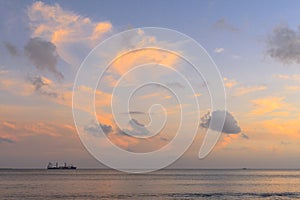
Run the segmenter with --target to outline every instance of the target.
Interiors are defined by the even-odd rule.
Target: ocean
[[[54,199],[120,199],[140,199],[144,200],[151,199],[238,199],[296,199],[300,198],[300,170],[162,170],[145,174],[128,174],[112,170],[7,170],[0,170],[0,199],[6,199],[31,200],[39,199],[43,200]]]

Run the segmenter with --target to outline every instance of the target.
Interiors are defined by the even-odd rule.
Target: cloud
[[[234,96],[241,96],[247,94],[256,92],[261,91],[263,91],[267,89],[267,87],[263,85],[259,85],[261,86],[257,86],[241,87],[237,88],[234,93]]]
[[[166,86],[173,88],[175,88],[184,89],[184,85],[183,85],[179,82],[169,82],[171,83],[166,83]]]
[[[36,68],[43,71],[48,71],[52,73],[55,77],[59,79],[63,79],[64,77],[62,73],[58,71],[57,66],[58,59],[59,57],[56,51],[56,47],[53,43],[43,40],[40,38],[31,38],[25,46],[24,48],[25,52],[25,55],[27,55],[29,59]]]
[[[5,142],[6,143],[15,143],[15,141],[7,138],[0,137],[0,144]]]
[[[109,32],[112,28],[112,24],[108,22],[101,22],[97,24],[94,29],[91,38],[93,40],[99,39],[99,37],[100,37],[107,32]]]
[[[107,135],[110,140],[115,144],[122,148],[132,151],[130,148],[131,147],[139,143],[139,139],[136,138],[131,136],[119,129],[116,130],[118,131],[115,131]]]
[[[224,77],[223,81],[224,79],[224,83],[225,87],[230,88],[231,88],[237,85],[238,83],[236,80],[232,79],[231,80],[225,77]]]
[[[298,81],[300,80],[300,75],[296,74],[290,75],[276,74],[278,75],[274,75],[275,78],[283,80],[287,80]]]
[[[50,86],[52,85],[52,81],[51,80],[46,78],[42,76],[37,76],[33,77],[30,77],[29,80],[34,87],[36,92],[41,95],[47,96],[55,98],[59,97],[59,94],[56,92],[51,90]]]
[[[4,42],[4,43],[6,50],[11,54],[9,55],[15,56],[19,55],[17,48],[15,46],[8,42]]]
[[[84,127],[84,130],[88,133],[99,138],[101,129],[112,142],[122,148],[128,149],[129,147],[130,146],[138,143],[138,139],[134,137],[130,134],[128,134],[128,130],[125,131],[120,129],[115,125],[99,124],[95,122],[92,122],[92,123]]]
[[[108,134],[112,132],[113,130],[111,125],[101,124],[99,125],[98,123],[94,122],[89,125],[84,127],[84,130],[89,133],[95,136],[99,136],[99,134],[102,128],[102,131],[106,134]]]
[[[127,114],[140,115],[145,115],[149,114],[144,112],[138,111],[132,111],[128,112],[120,113],[122,114]]]
[[[283,63],[289,64],[290,63],[300,63],[300,30],[294,30],[288,27],[289,26],[280,25],[276,27],[275,27],[273,31],[269,37],[267,41],[267,53],[270,57],[275,59]]]
[[[25,82],[19,78],[7,78],[1,77],[0,82],[0,90],[6,91],[12,94],[20,96],[27,96],[31,95],[34,91],[34,87],[30,84]]]
[[[284,140],[291,139],[295,141],[299,141],[300,136],[299,134],[300,130],[299,117],[289,118],[290,117],[285,117],[277,118],[279,117],[275,117],[273,118],[268,120],[264,120],[260,121],[259,126],[267,132],[273,136],[271,137],[277,136],[281,136],[280,139],[286,139]]]
[[[112,66],[109,70],[109,72],[115,73],[121,75],[125,73],[130,69],[135,66],[141,65],[149,63],[154,63],[166,66],[173,66],[177,63],[179,59],[178,55],[163,51],[162,51],[155,49],[139,49],[141,50],[134,51],[124,54],[121,51],[116,57],[116,58],[112,64]]]
[[[252,102],[255,108],[251,112],[251,114],[256,115],[264,115],[275,111],[279,111],[288,107],[288,104],[284,102],[285,98],[286,97],[275,97],[272,96],[268,97],[257,99],[252,100]]]
[[[112,114],[106,110],[111,104],[112,95],[108,93],[100,91],[101,90],[94,90],[93,88],[82,85],[80,86],[79,86],[75,92],[78,99],[72,103],[74,108],[83,110],[87,112],[90,112],[89,106],[90,102],[91,101],[87,98],[91,95],[95,95],[95,104],[96,112],[99,113],[101,112],[101,115],[97,115],[97,119],[101,122],[107,124],[112,124]],[[74,95],[73,91],[67,91],[67,93],[64,93],[64,99],[66,95],[70,102],[72,102],[72,95]]]
[[[38,121],[30,123],[31,122],[17,122],[19,123],[14,122],[10,122],[4,121],[5,122],[0,122],[0,131],[1,137],[3,137],[8,138],[14,141],[18,141],[21,137],[35,136],[40,135],[46,135],[54,137],[61,136],[61,135],[66,133],[66,129],[63,125],[55,123]]]
[[[283,145],[290,145],[292,143],[288,141],[281,141],[280,144]]]
[[[5,74],[9,72],[9,71],[4,69],[0,69],[0,75],[3,74]]]
[[[294,85],[292,86],[287,86],[286,85],[285,90],[290,91],[299,91],[300,90],[300,86],[298,85]]]
[[[37,90],[37,91],[41,89],[44,86],[48,85],[52,83],[52,81],[42,76],[35,76],[37,77],[32,77],[30,80],[33,85],[35,86],[35,90]]]
[[[241,137],[248,140],[249,138],[250,140],[249,136],[243,133],[241,133]]]
[[[33,37],[40,37],[55,44],[59,54],[63,60],[72,65],[78,65],[82,60],[88,51],[102,40],[105,35],[106,34],[112,31],[113,27],[109,21],[93,22],[90,18],[79,15],[69,10],[65,10],[58,4],[51,5],[38,1],[28,7],[27,12]]]
[[[208,113],[204,115],[201,119],[200,127],[206,128],[210,128],[209,127],[212,116],[217,120],[215,121],[222,121],[222,118],[224,115],[225,112],[225,118],[224,125],[221,131],[228,134],[236,134],[241,132],[241,130],[232,114],[227,111],[224,111],[218,110],[211,113],[208,112]],[[220,131],[215,127],[210,127],[213,130]]]
[[[145,127],[145,125],[141,123],[137,120],[135,119],[131,119],[128,123],[128,127],[125,129],[121,131],[130,136],[145,136],[149,135],[149,131]]]
[[[228,22],[226,18],[221,18],[223,19],[219,19],[218,22],[217,20],[213,26],[215,29],[228,31],[233,32],[237,32],[238,30],[239,29],[235,27],[235,26]]]
[[[14,123],[7,121],[5,121],[1,124],[5,127],[11,129],[16,129],[16,125]]]
[[[223,48],[215,48],[214,52],[217,53],[221,53],[225,51],[225,49]]]
[[[243,57],[239,55],[233,55],[231,56],[233,60],[241,60]]]

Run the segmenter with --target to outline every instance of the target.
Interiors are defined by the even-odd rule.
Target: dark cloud
[[[89,125],[85,127],[84,128],[85,131],[95,136],[99,136],[99,134],[102,128],[102,131],[106,134],[108,134],[112,132],[113,130],[111,125],[100,124],[100,126],[98,123],[94,122]]]
[[[12,140],[7,138],[0,137],[0,143],[14,143],[16,142]]]
[[[145,125],[139,122],[135,119],[131,119],[128,123],[128,127],[124,129],[119,129],[118,127],[115,133],[118,135],[123,135],[131,137],[140,136],[145,136],[149,135],[149,132],[145,126]]]
[[[231,134],[236,134],[241,132],[241,130],[237,122],[232,115],[232,114],[226,111],[216,110],[218,111],[213,111],[215,112],[205,114],[201,119],[201,121],[200,126],[204,128],[211,128],[212,130],[221,131],[224,133]],[[223,130],[218,130],[218,128],[213,126],[211,127],[209,127],[212,116],[217,120],[215,121],[219,121],[221,122],[224,115],[225,113],[225,118],[224,125],[222,129]]]
[[[140,127],[144,127],[144,124],[143,124],[139,122],[137,122],[139,121],[135,119],[131,119],[129,122],[129,124],[133,127],[137,126],[136,125]]]
[[[50,84],[50,80],[47,79],[41,76],[36,76],[34,77],[30,77],[29,80],[31,83],[35,88],[35,90],[38,94],[50,97],[57,98],[59,97],[59,94],[57,92],[51,91],[50,87],[49,89]]]
[[[57,66],[59,56],[58,55],[56,51],[56,46],[52,43],[48,41],[45,41],[40,38],[31,38],[24,48],[25,52],[25,54],[36,68],[40,70],[47,71],[51,72],[56,78],[61,79],[64,77],[62,73],[58,71]]]
[[[271,57],[280,61],[281,62],[289,64],[290,63],[300,63],[300,29],[298,28],[297,30],[293,30],[286,26],[279,26],[274,29],[272,33],[269,37],[267,41],[267,54]]]
[[[35,90],[38,91],[44,86],[48,85],[48,83],[42,78],[44,77],[38,76],[34,77],[32,77],[30,78],[30,82],[35,86]]]
[[[237,28],[226,20],[226,18],[221,18],[223,19],[220,19],[216,22],[215,23],[213,26],[215,29],[228,31],[233,32],[237,32],[238,30],[238,28]]]
[[[6,49],[10,54],[10,55],[15,56],[19,55],[17,48],[15,46],[8,42],[4,42],[4,45]]]
[[[141,123],[137,120],[135,119],[131,119],[129,122],[130,129],[129,130],[131,134],[131,135],[136,136],[142,136],[149,135],[149,131],[148,130],[145,126],[145,125]]]
[[[250,139],[249,136],[243,133],[241,135],[242,138],[246,139]]]
[[[93,122],[90,124],[84,127],[84,130],[90,134],[96,136],[100,136],[99,134],[101,130],[100,127],[101,127],[104,133],[108,135],[111,134],[123,136],[130,136],[128,137],[141,136],[147,135],[150,133],[149,132],[144,126],[144,125],[139,122],[135,119],[131,119],[128,123],[128,127],[124,129],[121,129],[117,127],[116,128],[114,131],[111,125],[102,124],[98,125],[98,123]]]

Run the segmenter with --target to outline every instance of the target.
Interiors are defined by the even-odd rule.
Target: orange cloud
[[[178,55],[174,54],[157,49],[143,49],[139,50],[123,54],[121,52],[117,57],[116,55],[117,59],[112,63],[112,67],[111,70],[118,73],[119,74],[123,74],[129,70],[131,68],[140,65],[150,63],[155,63],[171,67],[175,65],[178,60]]]
[[[275,97],[269,96],[271,97],[267,97],[259,99],[252,100],[252,104],[253,103],[255,108],[251,112],[252,115],[262,115],[270,113],[275,111],[279,111],[283,110],[288,109],[289,105],[285,102],[284,103],[285,97]]]
[[[291,80],[296,81],[300,80],[300,75],[296,74],[292,75],[286,75],[278,74],[273,76],[276,77],[274,78],[285,80]]]
[[[231,88],[237,85],[239,83],[237,81],[233,79],[231,80],[225,77],[224,77],[223,81],[224,79],[224,83],[225,87],[230,88]]]
[[[241,136],[238,134],[223,134],[220,139],[218,143],[217,143],[215,148],[218,150],[219,149],[221,149],[229,145],[232,141],[237,139],[237,138]]]
[[[55,44],[58,44],[65,41],[68,41],[69,39],[70,30],[64,29],[61,29],[53,31],[53,33],[51,38],[51,42]]]
[[[286,85],[285,90],[290,91],[299,91],[300,90],[300,86],[296,85],[292,86],[287,86]]]
[[[259,91],[263,91],[267,89],[267,87],[265,86],[252,86],[250,87],[240,87],[235,90],[234,95],[236,96],[240,96],[250,93],[258,92]]]
[[[46,135],[54,137],[64,136],[69,133],[74,134],[75,130],[72,126],[58,123],[54,122],[45,122],[41,121],[35,122],[12,122],[2,121],[4,122],[0,122],[0,136],[6,138],[8,138],[14,141],[17,141],[25,137],[41,135]]]
[[[268,133],[270,133],[274,135],[282,136],[285,138],[289,137],[290,138],[295,139],[299,139],[300,137],[300,129],[299,118],[295,119],[287,119],[285,120],[281,118],[273,118],[275,119],[267,120],[261,122],[261,127],[265,129]]]
[[[28,96],[32,94],[33,93],[35,89],[33,85],[17,79],[7,78],[1,78],[0,81],[0,90],[7,91],[13,94],[24,96]]]
[[[93,31],[93,33],[91,37],[91,40],[96,40],[102,37],[104,33],[105,34],[107,32],[111,31],[112,27],[112,24],[109,22],[102,22],[98,23],[95,27]]]
[[[91,95],[95,95],[95,105],[96,109],[103,108],[105,108],[111,105],[111,101],[112,95],[108,93],[103,92],[99,90],[95,90],[90,87],[85,86],[81,85],[76,91],[73,92],[78,93],[76,96],[78,98],[77,101],[73,101],[74,105],[73,105],[75,108],[84,110],[88,112],[90,111],[90,99],[87,98],[91,96]]]
[[[11,129],[16,129],[16,125],[10,122],[6,121],[5,120],[2,124],[2,125]]]
[[[128,149],[129,147],[138,143],[140,141],[136,138],[124,135],[116,134],[108,134],[108,137],[111,141],[112,142],[116,145],[124,149]]]

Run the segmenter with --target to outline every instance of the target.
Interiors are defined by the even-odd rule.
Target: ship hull
[[[49,170],[75,170],[78,168],[74,167],[60,167],[58,168],[55,167],[51,168],[46,168]]]

